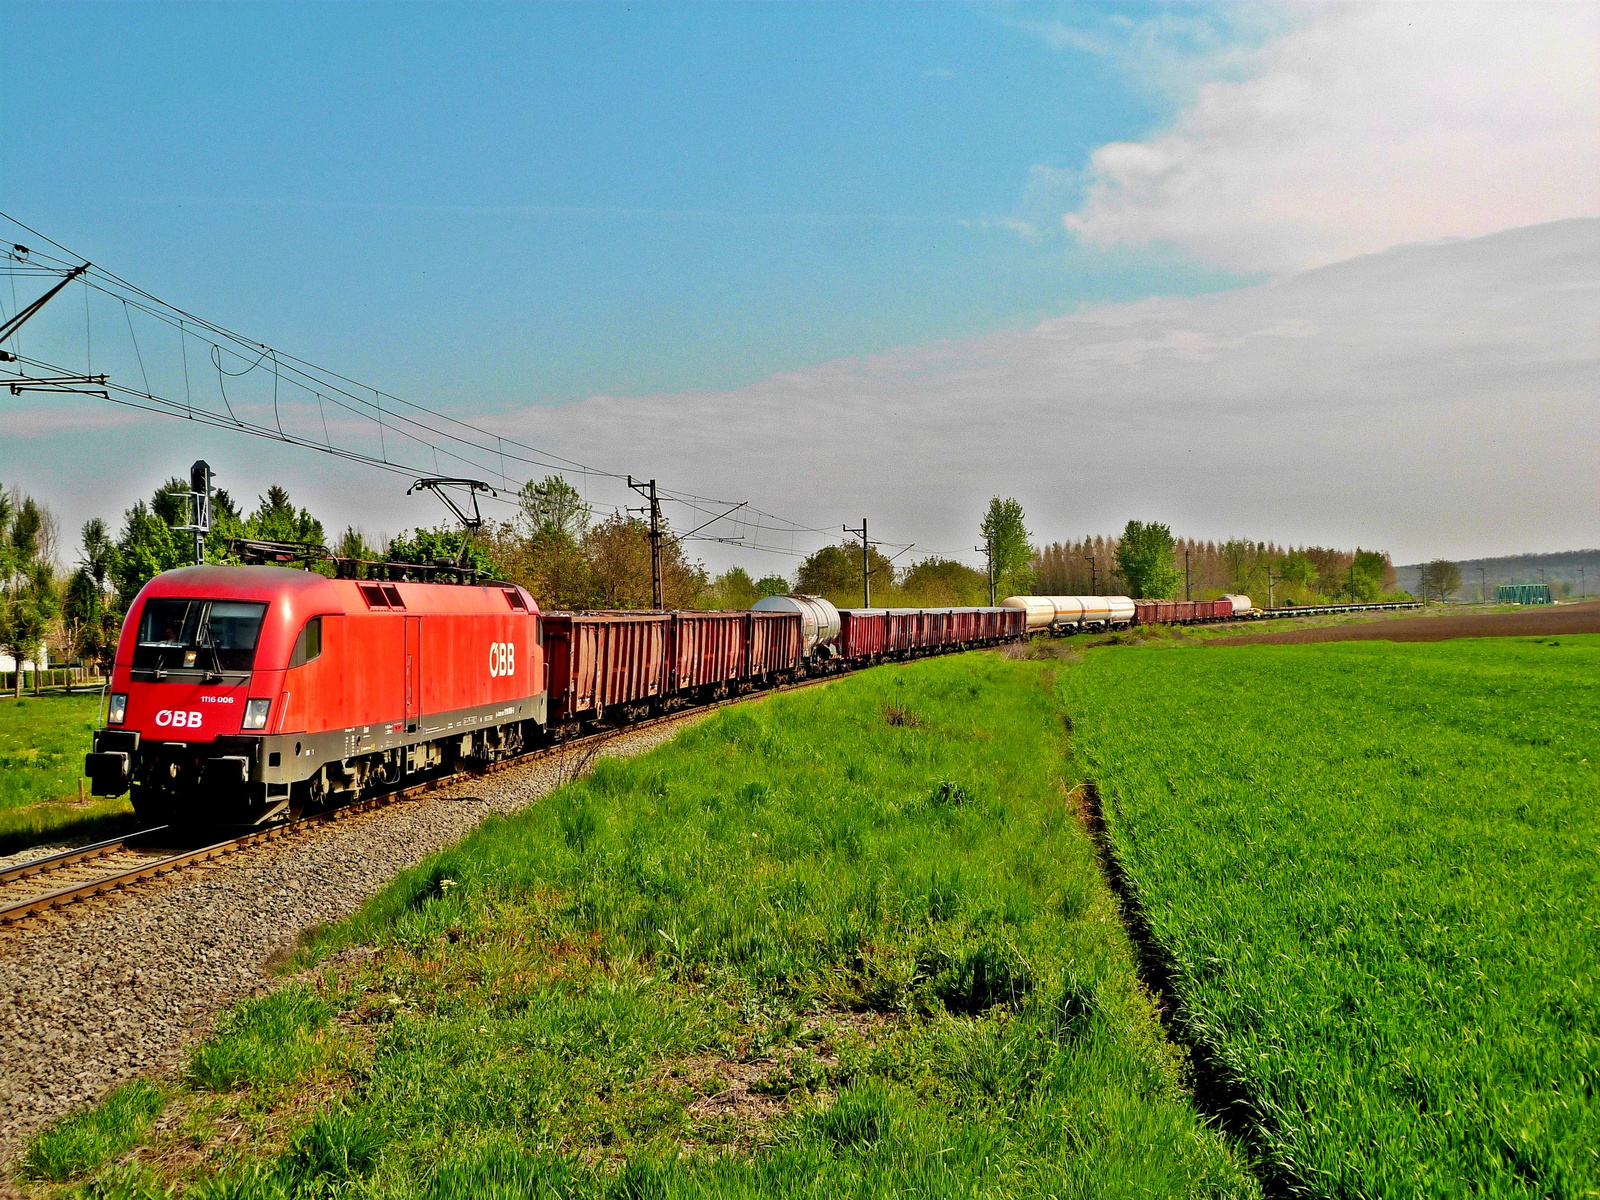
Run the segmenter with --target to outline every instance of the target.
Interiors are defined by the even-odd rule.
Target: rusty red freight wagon
[[[795,678],[803,670],[805,647],[803,622],[799,614],[754,611],[743,614],[749,621],[749,652],[748,673],[751,678],[774,681],[783,678]]]
[[[544,672],[536,604],[524,590],[508,585],[473,586],[329,579],[311,572],[264,566],[203,566],[163,572],[138,593],[123,628],[111,677],[107,727],[97,732],[85,766],[97,796],[130,793],[142,818],[170,820],[199,809],[214,821],[258,821],[292,804],[359,787],[369,773],[388,781],[456,755],[497,755],[521,748],[521,725],[544,720]]]
[[[869,659],[886,652],[888,631],[888,613],[884,610],[856,609],[840,609],[840,632],[836,642],[840,657],[847,660]]]
[[[550,721],[563,722],[604,716],[607,710],[658,699],[670,691],[667,648],[672,634],[671,614],[656,612],[591,612],[587,613],[547,613],[544,617],[545,652],[549,663]]]
[[[670,654],[670,674],[675,690],[722,689],[728,684],[748,679],[766,681],[778,676],[793,676],[801,666],[803,650],[802,622],[797,613],[732,611],[728,612],[676,612],[672,614],[673,632]]]
[[[797,675],[802,663],[803,637],[800,617],[793,613],[727,611],[723,612],[659,612],[545,613],[545,653],[550,665],[550,717],[555,723],[606,718],[613,709],[639,707],[674,696],[703,699],[727,694],[730,688],[746,681],[769,682]]]

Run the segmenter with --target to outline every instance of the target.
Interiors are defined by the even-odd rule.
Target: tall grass
[[[1064,794],[1062,716],[1037,664],[977,654],[884,670],[725,711],[639,760],[609,760],[527,812],[488,822],[461,844],[410,872],[313,945],[329,1007],[369,1048],[327,1099],[291,1088],[273,1110],[298,1112],[296,1130],[239,1158],[217,1149],[207,1195],[320,1194],[455,1196],[1231,1196],[1257,1193],[1233,1149],[1197,1116],[1134,972],[1115,908]],[[362,943],[376,948],[370,959],[334,953]],[[225,1025],[224,1040],[260,1022]]]
[[[1173,960],[1187,1026],[1250,1097],[1272,1155],[1320,1196],[1589,1196],[1600,1194],[1600,859],[1600,637],[1405,644],[1378,643],[1101,653],[1063,678],[1080,755],[1099,783],[1111,836],[1159,941]]]

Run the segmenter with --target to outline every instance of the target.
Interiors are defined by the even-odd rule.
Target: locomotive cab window
[[[310,619],[299,634],[292,653],[289,666],[294,667],[301,666],[319,657],[322,649],[322,632],[321,617]]]
[[[132,665],[135,670],[190,671],[219,675],[226,672],[250,672],[266,608],[264,603],[159,598],[145,601]]]

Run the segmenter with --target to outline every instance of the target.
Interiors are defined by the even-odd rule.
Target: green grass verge
[[[95,1109],[60,1120],[38,1135],[30,1144],[22,1160],[22,1171],[31,1178],[59,1182],[93,1170],[139,1143],[166,1102],[160,1090],[145,1081],[138,1081],[118,1087]]]
[[[1109,832],[1160,944],[1172,958],[1189,1028],[1254,1102],[1273,1156],[1322,1196],[1600,1196],[1600,771],[1600,636],[1417,643],[1358,642],[1309,646],[1097,652],[1063,678],[1080,756],[1099,785]]]
[[[0,701],[0,856],[53,840],[83,840],[112,835],[133,824],[133,811],[126,797],[78,803],[78,784],[100,701],[98,694],[52,695]]]
[[[459,845],[406,874],[308,950],[312,982],[236,1009],[195,1056],[174,1126],[191,1152],[183,1169],[159,1138],[145,1158],[157,1181],[189,1182],[185,1196],[532,1196],[1253,1196],[1259,1189],[1233,1149],[1195,1113],[1146,995],[1064,778],[1065,737],[1050,668],[986,653],[884,669],[724,711],[638,760],[601,760],[593,774],[513,818],[492,819]]]

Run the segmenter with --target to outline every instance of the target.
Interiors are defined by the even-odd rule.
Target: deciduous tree
[[[41,660],[45,641],[60,610],[54,575],[54,567],[48,555],[52,526],[48,511],[33,498],[15,490],[0,503],[0,604],[0,647],[10,652],[15,665],[14,694],[20,698],[22,690],[22,663],[29,658],[37,665]],[[33,676],[36,691],[40,683],[37,668]]]
[[[756,589],[761,597],[784,595],[789,593],[790,587],[789,581],[781,575],[767,575],[756,581]]]
[[[243,521],[244,536],[257,540],[315,545],[325,545],[324,526],[304,508],[296,509],[286,489],[277,485],[272,485],[265,496],[258,497],[258,508]]]
[[[981,605],[988,603],[988,585],[985,573],[960,562],[935,556],[916,563],[905,575],[900,584],[904,602],[912,605],[932,607]]]
[[[103,520],[94,517],[82,527],[82,560],[68,582],[63,604],[63,617],[67,625],[68,640],[73,652],[86,661],[101,667],[105,665],[115,644],[119,623],[113,579],[117,551]]]
[[[1461,588],[1462,580],[1460,568],[1455,562],[1443,559],[1436,559],[1427,563],[1423,573],[1421,590],[1424,600],[1443,601]]]
[[[1181,576],[1173,563],[1174,540],[1168,526],[1158,522],[1145,523],[1131,519],[1127,524],[1119,541],[1116,553],[1117,567],[1134,598],[1172,598]]]
[[[863,600],[861,547],[859,542],[847,542],[841,545],[825,546],[803,560],[797,572],[796,586],[799,593],[822,596],[841,606],[860,606]],[[894,585],[895,572],[892,562],[875,547],[868,550],[868,567],[873,588],[886,590]]]
[[[444,562],[453,565],[460,561],[465,530],[439,527],[431,529],[415,528],[409,535],[403,534],[390,541],[387,557],[388,561],[431,566]],[[501,580],[504,576],[489,546],[475,538],[468,547],[467,565],[477,570],[483,578]]]
[[[1034,554],[1022,507],[1016,499],[994,496],[991,501],[980,524],[980,533],[992,563],[998,596],[1031,590],[1031,564]]]

